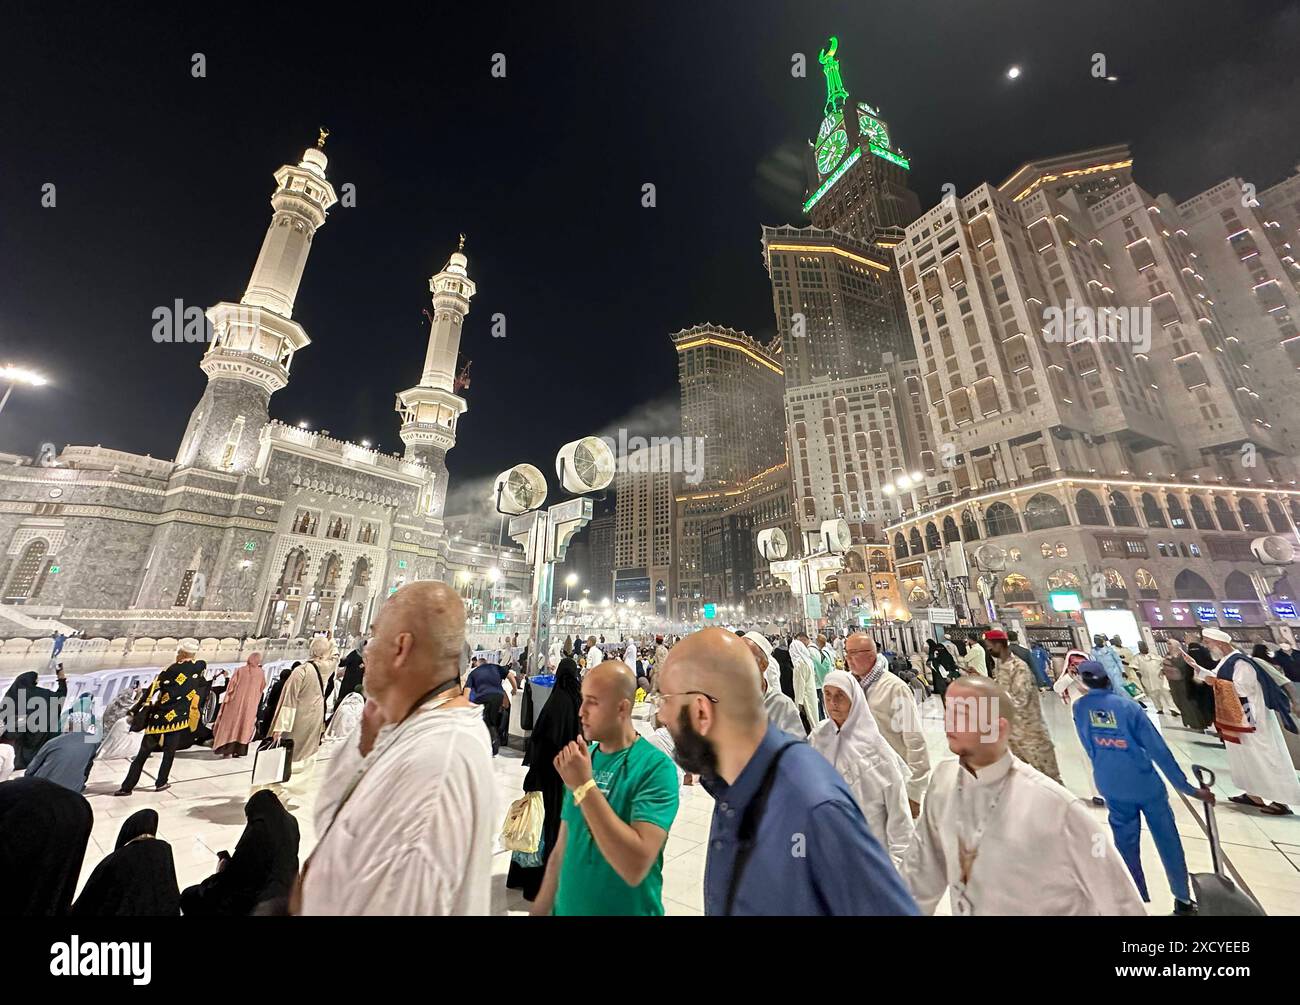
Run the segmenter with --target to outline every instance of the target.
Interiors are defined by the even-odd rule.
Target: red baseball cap
[[[1008,641],[1008,636],[1005,631],[998,629],[992,629],[984,633],[983,638],[987,641]]]

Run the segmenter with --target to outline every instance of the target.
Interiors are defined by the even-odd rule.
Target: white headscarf
[[[851,708],[842,727],[838,727],[829,717],[818,725],[809,738],[811,745],[847,777],[846,770],[854,761],[873,760],[883,761],[887,771],[889,765],[896,765],[904,782],[910,778],[911,772],[906,762],[889,744],[880,732],[865,695],[855,678],[845,671],[835,670],[827,674],[822,687],[836,687],[848,695]]]
[[[767,662],[763,674],[769,689],[780,691],[780,668],[772,656],[773,649],[771,644],[766,637],[755,631],[749,631],[742,637],[755,643],[765,655]]]
[[[789,653],[793,662],[805,661],[812,667],[813,661],[808,645],[796,636],[791,642],[789,646]]]
[[[624,651],[623,660],[635,673],[636,668],[637,654],[637,648],[634,641],[629,641]]]

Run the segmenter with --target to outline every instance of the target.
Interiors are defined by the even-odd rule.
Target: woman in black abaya
[[[45,778],[23,778],[0,783],[0,915],[10,918],[67,915],[72,902],[93,824],[93,811],[84,796]]]
[[[566,656],[558,663],[554,687],[538,715],[528,741],[527,760],[529,770],[523,782],[523,792],[541,792],[545,811],[539,864],[521,853],[513,853],[506,883],[508,888],[522,890],[525,899],[532,902],[540,887],[549,855],[558,838],[565,787],[553,764],[556,754],[580,735],[581,725],[578,717],[581,695],[576,661]],[[526,865],[519,861],[521,857],[534,863]]]
[[[58,673],[58,688],[54,691],[37,686],[38,676],[35,671],[23,672],[13,682],[3,697],[3,707],[0,711],[0,729],[6,729],[13,738],[15,750],[15,770],[24,769],[46,742],[59,734],[63,701],[67,697],[68,685],[62,669]]]
[[[159,821],[158,813],[150,808],[134,813],[125,821],[118,835],[114,851],[95,868],[72,909],[73,916],[88,917],[131,916],[137,917],[178,916],[180,912],[180,896],[171,846],[156,837]]]
[[[299,829],[296,821],[272,791],[263,788],[252,795],[245,807],[247,824],[232,856],[224,856],[216,873],[181,894],[181,909],[186,916],[232,917],[249,915],[260,905],[269,901],[286,902],[298,872]]]

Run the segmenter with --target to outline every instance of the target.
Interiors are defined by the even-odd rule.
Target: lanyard
[[[962,819],[965,815],[964,811],[967,799],[963,796],[968,788],[963,777],[959,789],[958,811],[959,815],[958,838],[959,862],[961,874],[961,885],[963,889],[969,882],[971,872],[985,831],[996,810],[1010,780],[1011,774],[1014,769],[1014,763],[1008,770],[999,787],[983,818],[968,844],[962,837]],[[965,771],[965,767],[958,770]]]
[[[380,746],[365,758],[344,792],[325,830],[321,835],[312,854],[304,865],[303,875],[306,871],[306,866],[322,846],[344,807],[355,791],[366,773],[387,750],[391,748],[404,727],[409,723],[424,704],[442,692],[454,687],[459,688],[459,678],[454,678],[431,690],[419,699],[405,719],[396,725]],[[428,706],[427,711],[433,711],[455,698],[454,693]]]

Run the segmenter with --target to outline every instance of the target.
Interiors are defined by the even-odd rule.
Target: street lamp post
[[[16,385],[21,384],[28,386],[42,386],[48,382],[46,378],[32,371],[10,365],[0,366],[0,380],[7,385],[4,393],[0,400],[0,411],[2,411]]]

